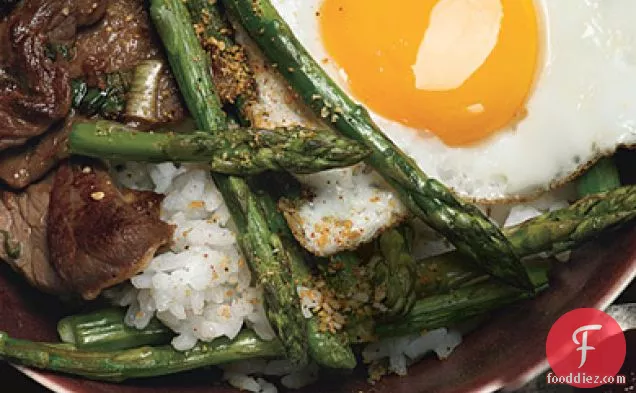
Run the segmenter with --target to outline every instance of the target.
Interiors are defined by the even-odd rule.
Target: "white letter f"
[[[577,348],[577,351],[581,351],[581,362],[578,368],[582,368],[586,361],[587,350],[594,350],[595,348],[587,345],[588,331],[593,330],[600,330],[602,327],[602,325],[587,325],[581,327],[574,331],[572,338],[573,342],[578,345],[581,344],[581,346]],[[582,342],[578,342],[577,335],[582,331]]]

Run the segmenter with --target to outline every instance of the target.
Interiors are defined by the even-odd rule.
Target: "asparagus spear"
[[[531,297],[527,292],[521,291],[492,279],[487,278],[484,282],[460,288],[448,294],[434,295],[418,300],[411,311],[403,318],[376,326],[375,321],[369,316],[359,316],[353,315],[353,320],[347,323],[347,333],[351,342],[358,343],[368,342],[377,336],[395,336],[414,333],[427,329],[432,329],[452,325],[495,310],[506,305]],[[541,262],[528,268],[529,272],[537,291],[541,291],[547,288],[547,274],[550,268],[549,260]],[[103,330],[112,331],[123,331],[124,322],[122,317],[118,319],[106,319],[111,326]],[[105,319],[98,313],[83,317],[84,323],[97,322]],[[92,338],[87,334],[90,341],[97,343],[107,340],[108,336],[99,334]],[[137,333],[123,333],[115,337],[125,347],[124,343],[132,343],[125,335]],[[160,330],[147,331],[148,337],[155,337],[158,341],[162,334]],[[323,349],[333,348],[329,342],[325,342]],[[324,342],[322,337],[311,337],[319,342]],[[164,327],[165,333],[169,333],[168,329]]]
[[[95,352],[77,349],[73,345],[42,343],[10,338],[6,333],[0,332],[0,359],[27,366],[82,376],[91,379],[116,382],[134,378],[140,378],[171,374],[203,367],[256,358],[270,358],[282,356],[285,352],[279,340],[263,341],[253,331],[244,330],[233,340],[219,338],[210,343],[199,343],[193,349],[183,352],[177,351],[170,346],[150,347],[146,346],[134,349],[108,352]]]
[[[362,160],[368,155],[368,151],[364,146],[341,137],[329,130],[313,131],[299,128],[266,130],[259,129],[219,130],[213,135],[202,132],[187,134],[137,132],[121,124],[105,121],[75,123],[69,139],[70,151],[75,154],[110,159],[159,162],[170,161],[180,161],[209,162],[211,172],[238,175],[251,175],[270,170],[275,171],[288,171],[294,173],[312,173],[334,168],[352,165]]]
[[[603,157],[577,180],[577,190],[580,197],[612,190],[621,186],[621,182],[619,173],[613,157]]]
[[[529,293],[503,284],[493,279],[489,279],[485,282],[464,287],[447,294],[430,296],[417,301],[410,313],[403,318],[394,322],[375,326],[375,333],[381,337],[396,336],[411,334],[415,332],[449,326],[495,310],[509,304],[533,297]],[[549,265],[546,261],[545,266],[529,271],[536,293],[547,289]]]
[[[281,255],[289,261],[294,285],[311,286],[312,276],[305,262],[302,250],[291,233],[283,216],[278,210],[276,203],[265,189],[252,182],[252,188],[262,209],[266,216],[271,231],[279,236],[282,241]],[[354,369],[357,363],[356,359],[345,335],[321,330],[320,325],[320,318],[314,315],[307,320],[307,333],[310,355],[321,366],[338,369]]]
[[[279,337],[286,346],[287,352],[290,359],[300,364],[306,362],[307,341],[305,335],[306,323],[299,307],[300,302],[293,283],[293,279],[288,260],[279,256],[284,247],[279,237],[269,229],[265,216],[257,202],[255,196],[251,191],[244,180],[236,177],[224,177],[218,176],[216,180],[219,188],[231,213],[237,228],[239,242],[248,260],[250,268],[256,277],[258,284],[263,285],[265,298],[268,306],[267,314],[270,321],[277,331]]]
[[[401,317],[409,313],[416,301],[416,295],[415,288],[417,279],[415,261],[411,254],[410,242],[412,241],[409,227],[404,225],[399,228],[386,231],[380,237],[378,242],[379,248],[379,255],[374,256],[371,260],[368,267],[375,290],[375,301],[382,304],[387,308],[381,314],[384,319],[393,319]]]
[[[210,63],[207,55],[201,46],[192,25],[188,11],[182,1],[168,0],[162,1],[152,0],[150,11],[151,17],[163,43],[172,71],[189,110],[199,127],[206,132],[212,132],[227,128],[227,117],[222,109],[222,104],[210,75]]]
[[[130,350],[109,352],[93,352],[80,350],[69,344],[51,344],[12,339],[4,333],[0,333],[0,359],[23,365],[78,375],[97,380],[120,381],[131,378],[138,378],[165,375],[207,366],[258,358],[278,357],[286,353],[279,340],[267,341],[260,340],[252,331],[243,331],[232,341],[222,337],[210,343],[199,343],[191,351],[181,352],[174,350],[171,346],[155,347],[144,347]],[[380,325],[375,330],[382,336],[402,335],[425,329],[431,329],[462,321],[504,305],[529,297],[529,294],[501,284],[493,280],[478,285],[461,289],[451,294],[435,296],[418,301],[413,309],[406,318],[391,324]],[[372,320],[363,321],[355,327],[361,328],[353,334],[352,340],[357,340],[366,330],[373,329]],[[538,287],[547,281],[545,275],[546,270],[538,271],[533,279]]]
[[[450,252],[444,254],[427,258],[417,262],[417,270],[416,291],[418,298],[430,296],[438,294],[446,293],[459,288],[479,283],[488,280],[488,275],[481,270],[477,269],[460,254],[456,252]]]
[[[306,324],[300,309],[298,296],[292,284],[290,268],[282,259],[277,258],[277,254],[281,249],[281,239],[270,231],[264,215],[244,179],[216,174],[214,178],[230,210],[239,233],[239,242],[258,283],[263,285],[267,306],[268,317],[282,342],[288,359],[299,366],[308,363],[307,349]],[[207,57],[200,45],[194,31],[188,11],[181,0],[152,0],[150,11],[151,17],[164,44],[174,74],[188,107],[200,129],[212,133],[227,128],[227,118],[221,107],[221,103],[210,75]]]
[[[131,327],[123,323],[125,315],[125,308],[110,308],[88,314],[71,316],[64,318],[58,322],[57,329],[62,341],[73,345],[77,348],[83,350],[111,351],[115,350],[126,349],[148,345],[168,344],[174,334],[157,319],[152,319],[148,325],[142,330]]]
[[[582,199],[568,207],[536,217],[518,225],[503,229],[504,233],[510,240],[516,253],[523,257],[544,253],[556,254],[573,248],[607,231],[622,226],[636,218],[636,186],[626,186],[604,193],[594,194]],[[418,262],[418,272],[417,291],[419,297],[461,287],[488,279],[482,270],[476,269],[459,254],[455,252],[444,254]]]
[[[361,262],[359,257],[353,251],[345,251],[330,257],[328,263],[322,264],[323,270],[323,274],[329,286],[334,289],[339,294],[348,298],[352,296],[358,284],[361,280],[360,273],[362,273],[361,268]]]
[[[636,215],[636,186],[627,186],[605,193],[597,194],[584,198],[567,208],[545,214],[516,226],[505,229],[505,233],[516,251],[520,255],[531,255],[541,252],[554,254],[571,249],[576,245],[608,229],[616,227],[634,219]]]
[[[374,151],[368,161],[396,190],[410,210],[447,238],[464,254],[489,273],[515,286],[531,290],[532,286],[524,268],[501,232],[475,207],[456,199],[448,189],[436,180],[428,178],[411,159],[389,140],[373,122],[365,109],[352,101],[326,74],[302,46],[268,0],[223,0],[223,4],[238,20],[296,91],[318,116],[326,120],[346,136],[364,143]]]
[[[189,0],[185,3],[191,16],[203,48],[210,54],[213,72],[213,81],[224,104],[235,104],[240,108],[238,113],[242,113],[241,108],[243,103],[253,98],[256,88],[256,83],[252,72],[248,64],[247,55],[242,47],[236,44],[232,38],[234,32],[225,15],[220,11],[218,1],[202,0]]]
[[[415,332],[422,329],[430,329],[451,324],[527,297],[527,294],[502,285],[492,281],[483,273],[477,270],[459,254],[454,252],[420,261],[418,269],[417,292],[419,299],[415,306],[405,319],[380,326],[377,332],[383,335],[389,335]],[[518,226],[506,229],[506,233],[519,233],[521,227],[528,233],[540,233],[545,230],[547,234],[564,247],[574,247],[584,240],[594,237],[611,228],[616,228],[636,218],[636,186],[627,186],[610,192],[587,197],[567,208],[540,216]],[[347,330],[352,342],[365,342],[375,335],[374,322],[372,318],[361,318],[348,323]],[[527,264],[526,268],[536,285],[540,287],[547,283],[547,261],[539,261],[538,264]],[[343,273],[353,272],[358,263],[355,255],[348,253],[338,256]],[[550,243],[549,239],[531,237],[525,249],[530,255],[545,250],[545,245]],[[562,226],[573,230],[564,232],[556,230]],[[351,283],[361,278],[355,274]],[[560,246],[556,251],[564,251]]]

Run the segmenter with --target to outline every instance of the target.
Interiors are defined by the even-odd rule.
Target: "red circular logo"
[[[580,388],[591,388],[613,383],[616,375],[622,367],[626,354],[626,344],[625,337],[619,324],[609,315],[596,309],[583,308],[571,311],[559,318],[552,327],[547,337],[546,348],[547,359],[554,373],[550,382],[551,375],[548,375],[548,383],[568,384]]]

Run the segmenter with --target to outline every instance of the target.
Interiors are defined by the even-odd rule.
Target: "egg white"
[[[372,112],[372,117],[390,139],[415,160],[426,174],[441,181],[464,197],[484,202],[529,198],[568,180],[602,155],[612,154],[618,145],[636,144],[636,100],[632,97],[636,86],[636,26],[633,22],[636,4],[633,0],[536,0],[536,6],[541,18],[543,56],[533,92],[527,104],[527,116],[516,124],[477,144],[466,147],[449,147],[433,134],[408,127]],[[346,75],[328,55],[323,45],[316,13],[323,0],[271,0],[275,7],[313,57],[322,63],[330,76],[347,92]]]
[[[635,87],[636,39],[627,17],[636,5],[626,0],[562,0],[558,3],[536,2],[544,20],[544,58],[535,93],[528,105],[529,114],[516,131],[504,132],[478,145],[467,148],[449,148],[434,136],[372,114],[375,120],[392,140],[415,159],[426,173],[443,181],[463,196],[489,202],[529,197],[567,179],[601,154],[610,154],[617,145],[634,143],[636,127],[634,105],[628,99],[631,88]],[[285,206],[285,215],[295,235],[303,246],[316,255],[331,255],[344,250],[353,249],[377,236],[384,229],[395,225],[405,218],[406,210],[389,187],[372,171],[346,168],[298,178],[314,193],[314,198]],[[246,47],[259,87],[259,98],[250,108],[252,123],[258,127],[292,126],[325,127],[304,105],[277,71],[265,62],[262,54],[240,26],[236,26],[238,41]],[[272,0],[275,6],[310,52],[319,62],[326,58],[315,14],[322,0]],[[512,205],[502,204],[484,209],[492,219],[503,224]],[[346,75],[330,60],[325,67],[331,77],[347,91]],[[337,225],[325,232],[330,222],[347,223],[345,227]],[[558,201],[569,199],[559,194]],[[315,236],[327,232],[330,236]]]

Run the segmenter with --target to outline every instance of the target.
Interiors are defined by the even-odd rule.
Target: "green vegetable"
[[[160,322],[153,318],[148,325],[142,330],[130,327],[124,323],[125,309],[121,308],[109,308],[88,314],[69,316],[59,321],[57,327],[59,335],[63,342],[73,344],[76,348],[84,350],[110,351],[150,345],[165,344],[169,343],[174,334]]]
[[[192,26],[192,22],[183,2],[174,0],[152,0],[150,11],[152,20],[161,38],[173,73],[189,110],[192,116],[202,130],[211,132],[227,128],[227,116],[222,109],[222,104],[210,75],[210,63],[207,54],[201,46]]]
[[[22,245],[20,242],[16,242],[12,241],[10,233],[6,230],[0,230],[0,235],[2,235],[4,239],[3,244],[4,250],[8,258],[16,260],[20,257],[22,249]]]
[[[330,257],[328,262],[323,265],[323,273],[329,286],[334,289],[337,293],[345,297],[350,298],[361,280],[359,276],[361,263],[360,259],[356,253],[351,251],[345,251]]]
[[[128,379],[151,377],[176,373],[208,366],[224,364],[242,360],[279,357],[285,353],[279,340],[263,341],[254,332],[244,330],[233,340],[219,338],[210,343],[199,343],[193,349],[183,352],[177,351],[170,346],[151,347],[147,346],[128,350],[105,352],[96,352],[77,349],[71,344],[55,344],[35,342],[10,338],[6,333],[0,332],[0,359],[16,364],[82,376],[91,379],[116,382]]]
[[[237,108],[239,114],[243,114],[245,109],[243,105],[254,97],[256,92],[256,83],[252,71],[249,66],[246,51],[234,42],[233,37],[234,30],[224,14],[220,11],[218,1],[202,0],[189,0],[185,2],[192,18],[202,46],[209,54],[213,71],[213,80],[223,104],[234,104]],[[244,122],[240,126],[248,126]]]
[[[234,177],[224,177],[218,176],[216,181],[235,222],[237,229],[239,243],[248,260],[249,267],[256,278],[256,284],[262,285],[266,302],[268,306],[267,313],[270,322],[277,332],[279,337],[286,347],[288,357],[297,364],[307,363],[307,352],[306,322],[300,310],[300,303],[293,280],[288,259],[279,257],[283,247],[280,237],[271,231],[256,198],[243,179]]]
[[[75,123],[69,140],[71,153],[75,154],[124,161],[128,160],[160,162],[169,161],[189,161],[209,163],[211,171],[220,173],[238,175],[251,175],[270,170],[275,171],[288,171],[294,173],[313,173],[338,167],[353,165],[368,156],[368,151],[364,146],[341,137],[329,130],[314,131],[302,129],[286,129],[262,130],[258,129],[220,130],[213,135],[201,132],[187,134],[179,133],[158,133],[138,132],[121,124],[105,121]]]
[[[381,235],[378,242],[379,254],[374,256],[369,263],[368,267],[375,293],[374,301],[382,304],[386,309],[381,311],[382,318],[391,320],[402,317],[410,312],[416,302],[416,294],[415,290],[417,278],[416,273],[416,264],[411,252],[412,233],[408,226],[404,225],[399,228],[388,230]]]
[[[632,220],[636,217],[636,186],[627,186],[605,193],[597,194],[584,198],[567,208],[545,214],[516,226],[505,229],[505,233],[517,254],[523,256],[532,255],[542,252],[553,254],[572,249],[577,245],[611,228],[615,228]]]
[[[276,258],[282,244],[280,238],[269,230],[265,216],[244,179],[215,174],[214,179],[231,213],[239,233],[239,243],[257,282],[263,286],[268,318],[283,344],[288,359],[296,365],[304,365],[308,363],[306,328],[306,322],[301,312],[299,301],[291,276],[290,266],[286,265],[284,260]],[[196,37],[188,11],[181,0],[151,0],[150,13],[151,17],[164,44],[174,74],[187,105],[199,128],[213,134],[227,127],[227,118],[221,107],[221,103],[210,75],[207,58]]]
[[[416,292],[418,297],[423,297],[446,293],[459,288],[479,283],[488,280],[489,276],[484,272],[475,268],[473,264],[469,263],[462,255],[456,252],[450,252],[418,261],[417,268]]]
[[[104,88],[96,87],[89,87],[85,81],[77,79],[71,82],[72,100],[72,106],[85,116],[90,116],[99,115],[105,118],[116,119],[122,115],[126,106],[126,94],[130,88],[131,78],[131,74],[124,72],[118,72],[106,75]]]
[[[262,210],[265,214],[271,231],[279,236],[282,242],[280,256],[286,259],[291,269],[293,284],[312,287],[312,276],[304,259],[303,252],[290,231],[284,218],[278,209],[274,200],[265,189],[256,184],[252,183],[252,187]],[[326,331],[321,331],[319,317],[313,316],[307,320],[307,333],[310,355],[321,366],[338,369],[352,369],[356,367],[356,359],[345,335]]]
[[[146,60],[139,63],[135,69],[130,89],[127,96],[127,100],[125,112],[127,120],[141,121],[152,124],[158,121],[157,105],[159,90],[159,86],[161,75],[164,65],[161,61],[155,60]]]
[[[299,95],[321,118],[329,122],[346,136],[366,144],[373,152],[368,161],[395,189],[411,211],[445,236],[463,253],[489,273],[513,285],[528,290],[533,288],[522,264],[499,229],[492,223],[475,207],[456,199],[448,189],[437,181],[426,177],[413,161],[388,139],[372,121],[366,110],[352,101],[326,74],[296,39],[288,26],[268,0],[223,0],[223,4],[242,25]]]
[[[621,182],[619,173],[613,157],[603,157],[596,163],[577,180],[577,190],[580,197],[585,197],[585,196],[602,192],[610,191],[621,186]]]
[[[503,284],[493,279],[489,279],[485,282],[459,288],[447,294],[435,295],[418,300],[408,315],[394,322],[377,325],[374,332],[381,337],[400,336],[416,332],[450,326],[493,311],[504,306],[533,297],[529,293]],[[548,279],[547,275],[550,267],[546,262],[545,266],[530,270],[533,283],[536,293],[547,289]]]
[[[605,232],[622,226],[636,218],[636,186],[627,186],[607,192],[588,196],[565,208],[542,215],[515,226],[504,229],[504,233],[510,240],[516,253],[523,257],[535,255],[541,253],[555,254],[572,249],[584,242],[596,237]],[[423,260],[418,263],[417,294],[421,296],[443,292],[473,283],[485,281],[487,278],[484,272],[476,269],[459,254],[452,252]]]

